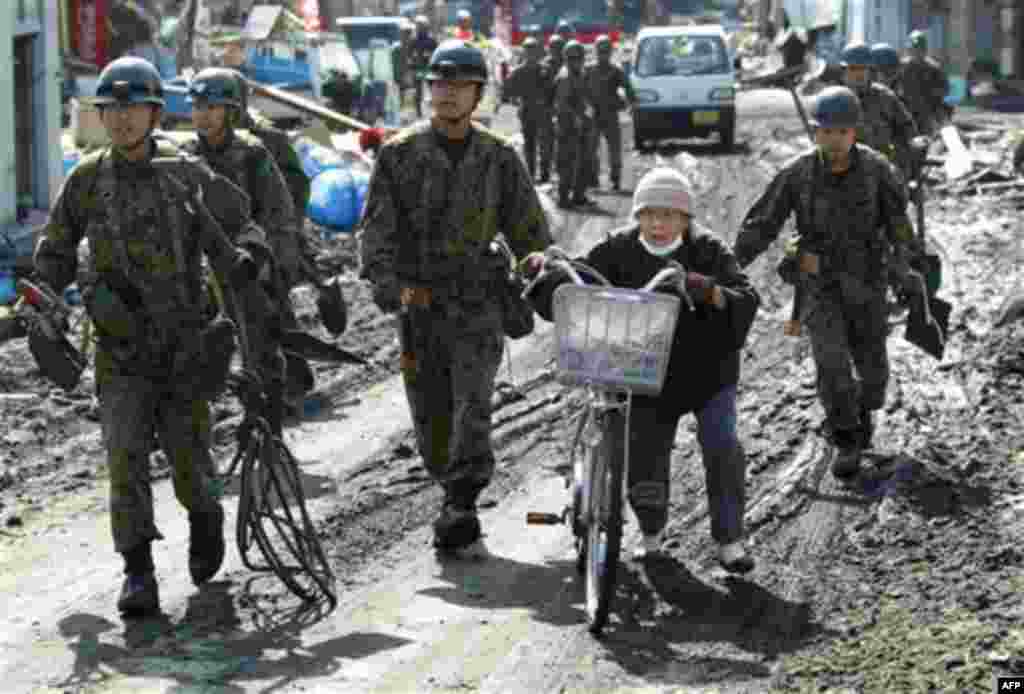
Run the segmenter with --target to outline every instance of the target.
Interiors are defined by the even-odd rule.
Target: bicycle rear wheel
[[[247,533],[258,545],[268,565],[253,567],[257,570],[269,570],[276,574],[294,594],[306,601],[313,601],[322,596],[333,606],[337,603],[333,574],[322,548],[317,533],[306,508],[297,462],[284,444],[276,438],[266,434],[258,455],[253,457],[243,469],[243,495],[249,495],[247,519],[239,518],[239,540]]]
[[[625,428],[625,414],[619,410],[609,410],[602,413],[602,435],[599,443],[592,447],[585,497],[586,510],[585,557],[585,609],[591,634],[599,636],[607,623],[616,590],[617,571],[621,547],[623,516],[623,452]]]

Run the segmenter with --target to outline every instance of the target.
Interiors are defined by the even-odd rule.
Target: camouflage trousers
[[[580,124],[561,122],[558,129],[558,160],[559,198],[583,198],[593,175],[592,168],[592,129],[589,123]]]
[[[555,136],[556,130],[553,118],[549,111],[549,115],[541,120],[538,124],[538,139],[540,178],[545,181],[550,175],[553,162],[555,162],[556,147]]]
[[[593,155],[594,179],[599,178],[600,168],[599,150],[602,136],[607,143],[609,159],[609,176],[612,183],[620,183],[623,164],[621,128],[617,111],[610,114],[600,114],[595,120],[595,131],[592,141]]]
[[[122,373],[108,352],[97,350],[96,371],[103,437],[106,448],[110,490],[109,501],[113,539],[116,552],[125,553],[142,542],[163,539],[155,524],[150,475],[150,455],[156,442],[170,461],[175,495],[182,507],[190,512],[209,509],[218,503],[212,492],[214,465],[210,452],[211,421],[209,403],[204,400],[186,400],[168,386],[145,376]]]
[[[712,537],[717,543],[728,543],[741,539],[744,532],[746,457],[736,433],[736,385],[722,389],[696,413],[697,433],[704,468]],[[630,419],[630,442],[631,450],[627,484],[629,500],[643,534],[656,535],[667,525],[669,503],[671,456],[679,421],[682,414],[659,398],[634,398]]]
[[[537,181],[536,174],[538,147],[540,143],[541,157],[541,176],[546,178],[550,173],[550,156],[545,160],[543,149],[543,130],[545,122],[550,122],[551,118],[550,113],[545,109],[521,107],[518,114],[523,138],[523,153],[527,168],[532,180]]]
[[[834,292],[812,292],[807,294],[802,321],[808,331],[817,372],[817,391],[829,424],[835,430],[849,430],[859,427],[861,410],[879,410],[884,404],[889,372],[886,340],[888,331],[886,298],[883,290],[862,303],[845,301]]]
[[[495,464],[491,441],[491,404],[496,376],[504,348],[500,306],[494,298],[478,303],[436,302],[428,306],[408,307],[406,317],[399,313],[399,321],[407,321],[407,327],[399,331],[403,350],[411,359],[403,359],[402,373],[419,449],[427,472],[446,489],[462,484],[480,490],[490,481]]]

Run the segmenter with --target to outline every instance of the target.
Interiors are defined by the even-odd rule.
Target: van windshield
[[[372,39],[383,39],[393,42],[400,41],[400,29],[398,23],[382,23],[380,24],[347,24],[340,27],[341,32],[345,35],[348,45],[353,52],[362,51],[368,51]]]
[[[635,74],[640,77],[667,76],[680,76],[729,73],[730,63],[725,44],[719,36],[694,36],[678,35],[648,37],[642,40],[636,50]]]

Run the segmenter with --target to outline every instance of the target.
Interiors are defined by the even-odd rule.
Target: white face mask
[[[683,241],[681,233],[674,241],[664,245],[655,245],[646,240],[641,233],[639,240],[642,246],[651,254],[659,257],[663,257],[671,254],[681,246]]]

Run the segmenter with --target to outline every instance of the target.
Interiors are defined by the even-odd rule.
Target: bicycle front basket
[[[659,395],[664,382],[680,304],[679,298],[671,295],[629,289],[563,284],[553,294],[553,312],[556,329],[556,361],[559,381],[568,385],[590,384],[647,395]]]

